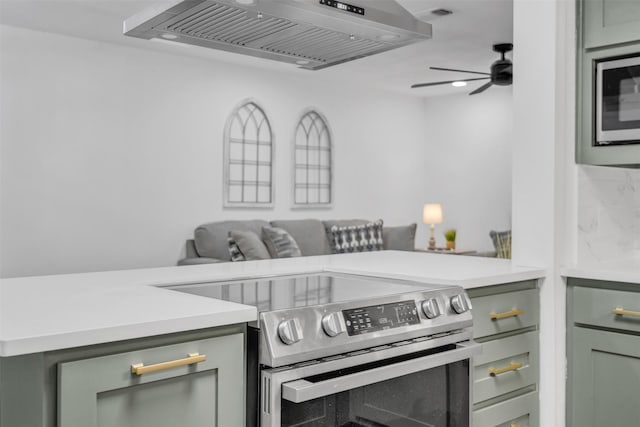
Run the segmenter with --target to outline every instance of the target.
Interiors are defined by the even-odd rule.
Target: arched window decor
[[[225,182],[225,207],[273,207],[273,133],[268,119],[264,111],[256,102],[249,100],[242,103],[232,113],[228,119],[225,129]]]
[[[302,117],[298,123],[295,134],[294,151],[294,186],[293,193],[294,207],[330,207],[333,201],[332,174],[332,140],[331,133],[326,120],[321,114],[314,110],[308,110]]]

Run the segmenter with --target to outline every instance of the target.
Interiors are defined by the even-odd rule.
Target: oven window
[[[464,360],[446,365],[362,387],[298,404],[282,400],[281,425],[285,427],[445,427],[469,427],[469,360]]]

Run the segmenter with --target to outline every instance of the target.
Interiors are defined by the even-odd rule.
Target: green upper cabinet
[[[595,144],[596,137],[597,115],[596,66],[598,62],[624,57],[640,55],[640,0],[577,0],[577,24],[578,30],[576,92],[576,163],[582,164],[629,167],[640,167],[640,144]]]
[[[584,38],[584,47],[588,49],[595,48],[624,43],[635,42],[640,41],[640,1],[636,0],[584,0],[583,18]]]

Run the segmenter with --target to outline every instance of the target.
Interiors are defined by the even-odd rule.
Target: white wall
[[[419,222],[425,195],[424,111],[420,99],[326,83],[313,78],[270,73],[207,60],[173,55],[6,27],[0,29],[1,151],[0,153],[1,277],[174,265],[183,250],[184,241],[199,223],[232,218],[383,218],[388,225]],[[231,110],[242,98],[257,98],[271,119],[276,139],[276,208],[267,211],[222,209],[222,139],[224,123]],[[335,142],[335,206],[332,210],[298,211],[290,210],[290,145],[294,127],[303,108],[315,106],[329,119]]]
[[[573,230],[575,206],[575,180],[576,168],[573,162],[574,95],[575,75],[575,2],[567,0],[514,0],[514,97],[513,196],[513,263],[534,265],[547,269],[547,275],[540,285],[540,365],[539,400],[540,426],[560,427],[565,425],[565,393],[566,365],[565,354],[566,290],[558,268],[563,261],[572,257],[575,235]]]
[[[443,224],[436,226],[436,239],[439,245],[444,245],[443,231],[449,228],[456,228],[458,232],[456,246],[461,249],[473,249],[483,251],[494,250],[489,234],[489,230],[507,230],[511,228],[511,172],[513,133],[513,108],[512,91],[510,87],[493,87],[480,94],[471,96],[467,94],[475,87],[466,87],[460,95],[429,98],[425,100],[426,156],[424,160],[427,173],[424,197],[426,201],[441,203],[443,208]]]

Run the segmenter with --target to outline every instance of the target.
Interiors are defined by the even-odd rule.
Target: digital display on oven
[[[414,300],[386,304],[352,309],[342,311],[349,336],[357,335],[409,325],[419,324],[420,320]]]

